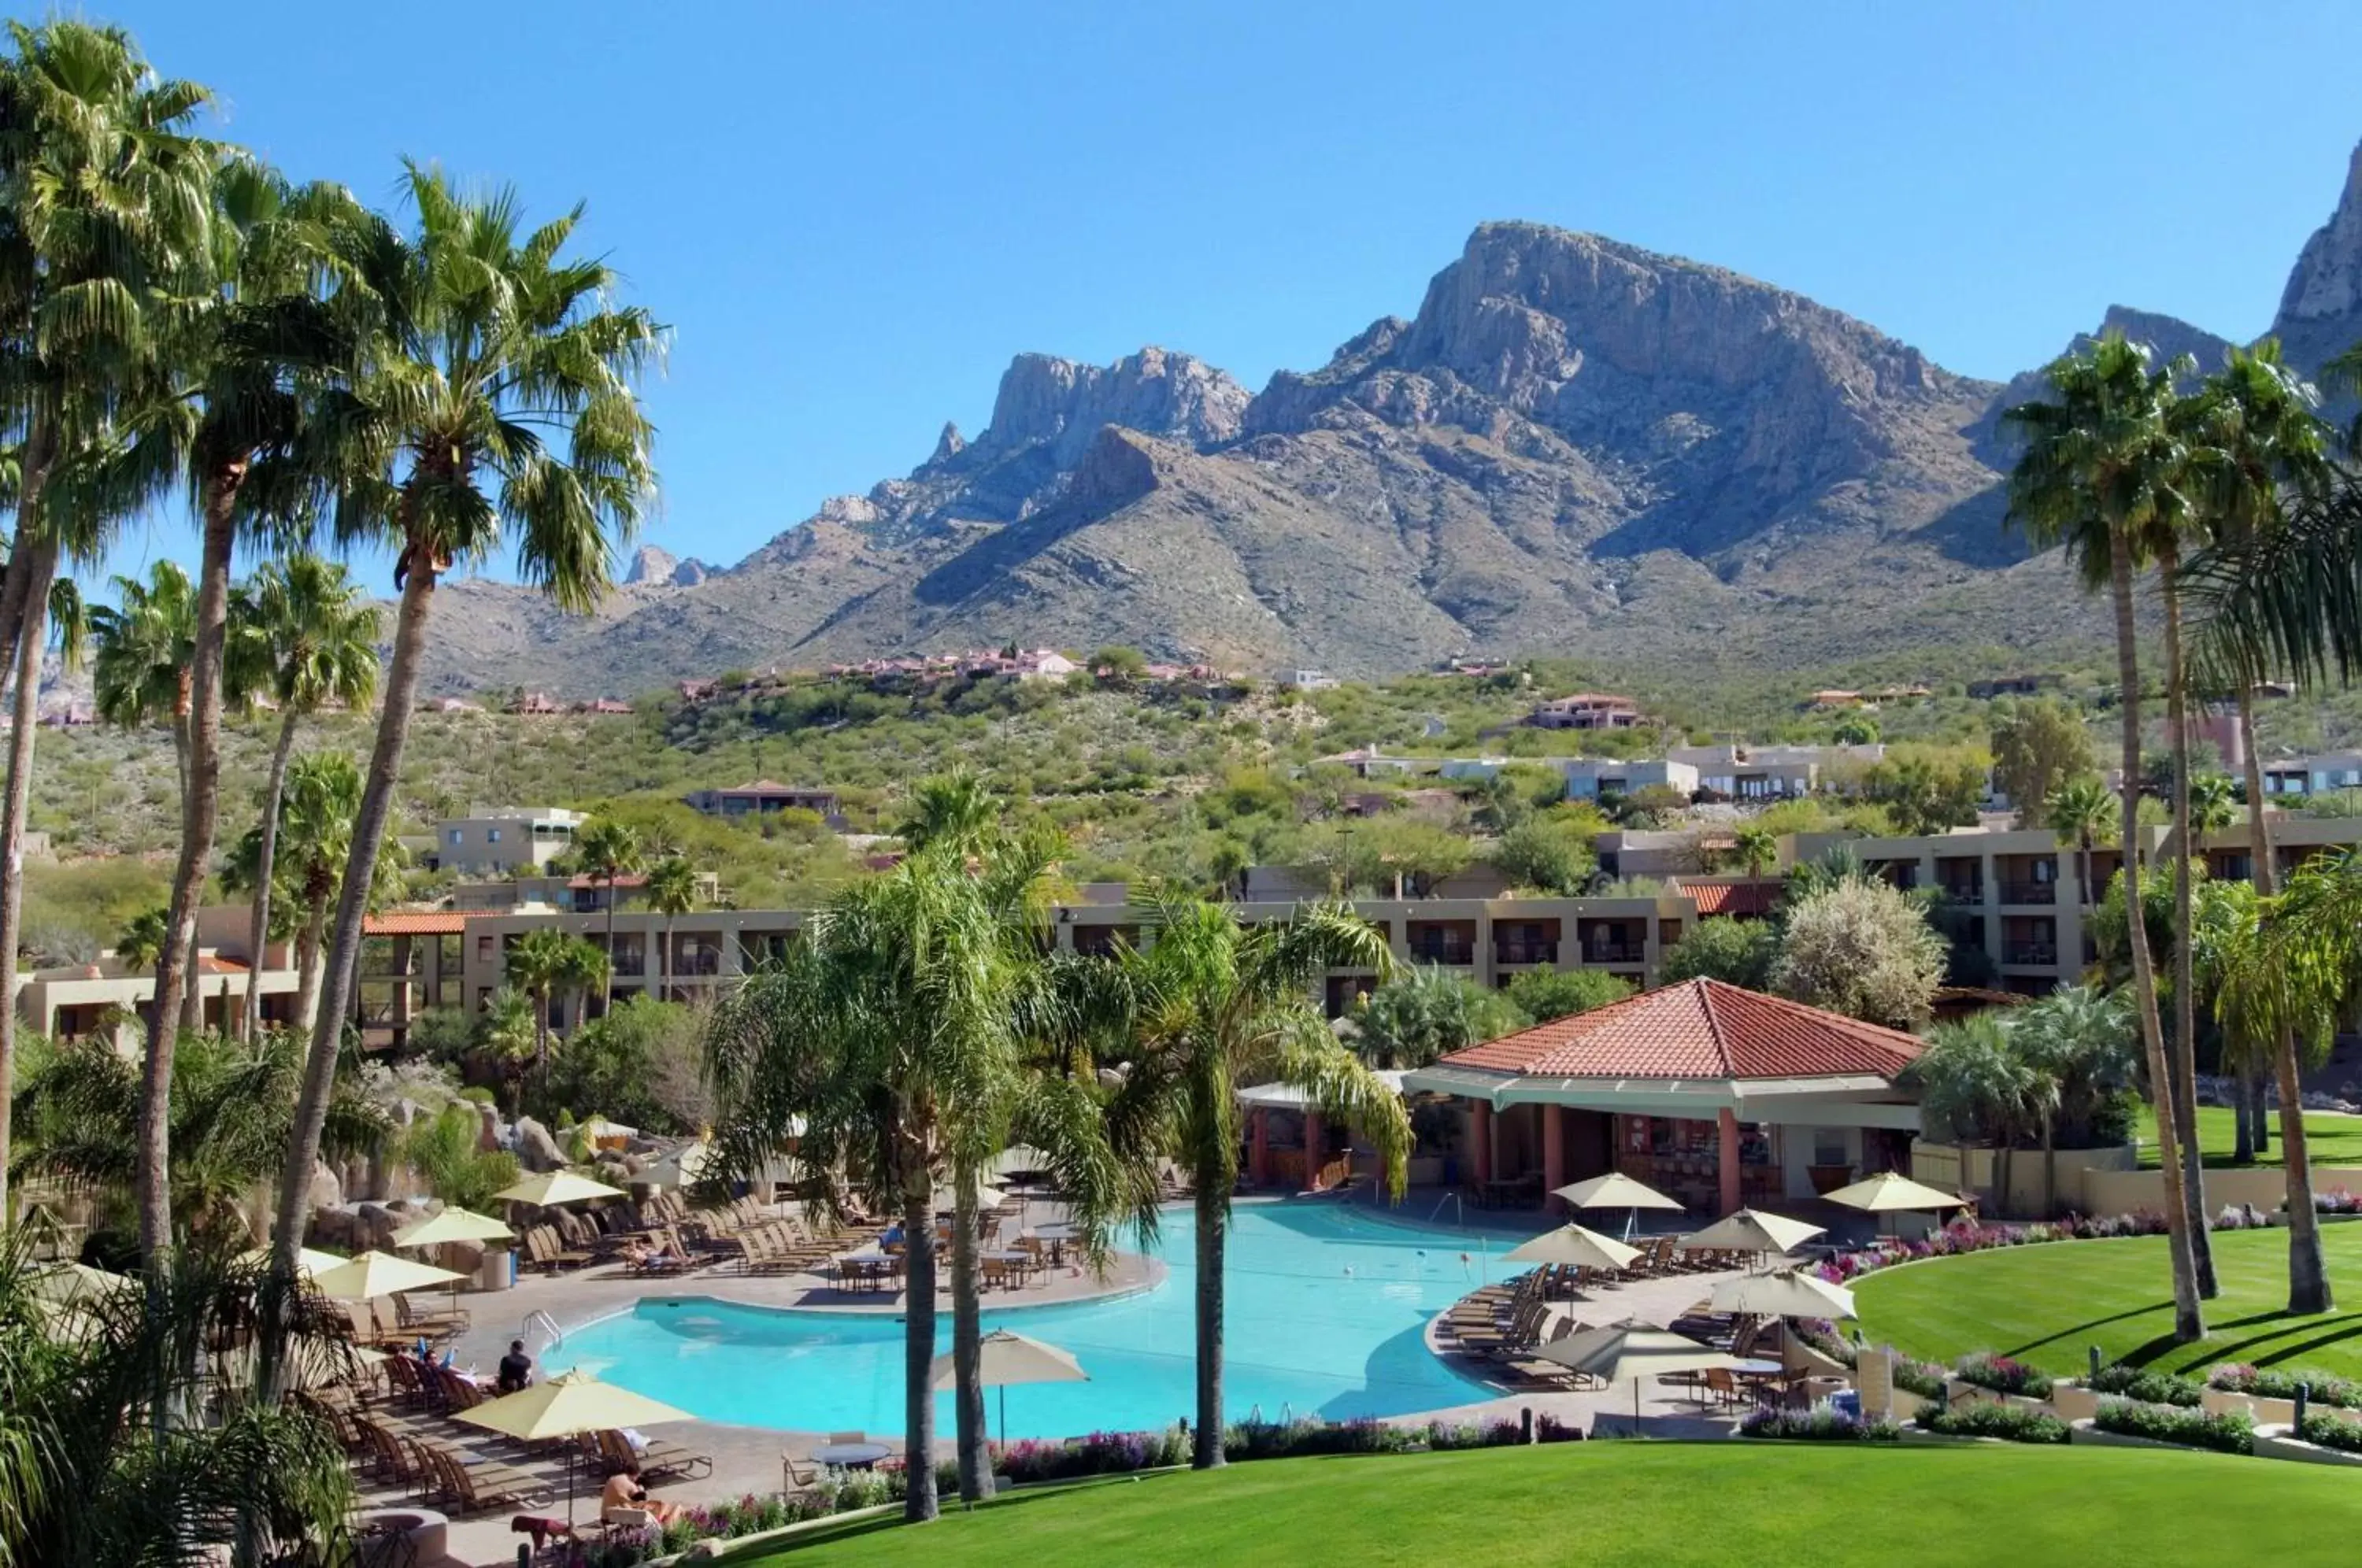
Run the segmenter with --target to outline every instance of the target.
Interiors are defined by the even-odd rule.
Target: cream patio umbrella
[[[398,1295],[463,1278],[458,1273],[383,1253],[364,1253],[313,1275],[313,1284],[326,1299],[357,1302]]]
[[[514,1240],[514,1232],[502,1221],[462,1209],[451,1208],[395,1231],[391,1239],[394,1246],[404,1249],[424,1248],[452,1242]]]
[[[299,1247],[296,1255],[296,1275],[299,1279],[314,1279],[321,1273],[339,1266],[348,1261],[346,1257],[306,1247]],[[241,1264],[257,1266],[268,1265],[272,1251],[267,1247],[259,1247],[241,1253],[238,1260]]]
[[[1552,1190],[1551,1195],[1580,1209],[1624,1209],[1628,1212],[1624,1235],[1628,1241],[1637,1224],[1637,1212],[1642,1209],[1680,1211],[1683,1207],[1679,1201],[1620,1172],[1612,1172]]]
[[[1532,1238],[1505,1254],[1503,1261],[1571,1265],[1619,1272],[1639,1256],[1639,1251],[1572,1222]]]
[[[695,1419],[690,1414],[599,1378],[578,1368],[453,1415],[452,1419],[525,1441],[547,1441],[593,1432]],[[568,1523],[573,1516],[573,1449],[568,1447]]]
[[[626,1197],[622,1190],[589,1177],[563,1169],[530,1176],[491,1196],[496,1199],[547,1208],[602,1198]]]
[[[1070,1352],[1005,1330],[996,1330],[982,1336],[980,1342],[980,1386],[999,1388],[1001,1439],[1006,1442],[1006,1389],[1009,1386],[1085,1381],[1089,1377]],[[931,1364],[931,1386],[938,1391],[955,1386],[955,1374],[954,1355],[947,1353],[936,1356]]]
[[[1532,1355],[1594,1376],[1611,1386],[1629,1380],[1634,1384],[1634,1417],[1637,1427],[1640,1413],[1639,1383],[1673,1373],[1731,1368],[1739,1364],[1737,1358],[1694,1340],[1661,1328],[1631,1322],[1582,1331],[1536,1348]]]
[[[1967,1198],[1918,1182],[1890,1170],[1825,1194],[1828,1201],[1872,1214],[1890,1214],[1913,1211],[1934,1212],[1970,1207]]]
[[[1824,1232],[1825,1228],[1779,1215],[1742,1208],[1705,1229],[1684,1237],[1678,1245],[1683,1251],[1731,1251],[1761,1253],[1784,1253]]]
[[[1725,1280],[1711,1295],[1709,1304],[1711,1310],[1762,1317],[1838,1320],[1856,1318],[1854,1295],[1849,1288],[1827,1282],[1815,1275],[1792,1269]]]
[[[29,1292],[32,1299],[48,1307],[68,1308],[100,1299],[133,1286],[136,1282],[130,1275],[113,1273],[76,1262],[62,1262],[36,1267],[32,1272]]]

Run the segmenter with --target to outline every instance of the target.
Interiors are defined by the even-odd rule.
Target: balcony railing
[[[2003,944],[2003,962],[2006,965],[2018,966],[2054,966],[2057,962],[2057,948],[2055,943],[2020,943]]]
[[[1645,961],[1645,944],[1618,943],[1592,942],[1582,949],[1584,961],[1593,965],[1641,963]]]
[[[1945,899],[1953,903],[1971,906],[1983,904],[1985,896],[1984,886],[1981,881],[1942,884],[1942,892]]]
[[[722,955],[717,951],[709,949],[684,951],[669,973],[674,977],[717,976],[721,970]]]
[[[2009,881],[2002,883],[2002,901],[2006,904],[2029,905],[2049,905],[2057,903],[2057,883],[2050,881]]]
[[[1559,944],[1554,940],[1539,939],[1524,940],[1506,939],[1496,942],[1496,963],[1505,965],[1556,964],[1558,957]]]
[[[1465,940],[1451,941],[1431,938],[1414,938],[1407,944],[1411,957],[1419,962],[1451,966],[1466,966],[1473,962],[1473,944]]]

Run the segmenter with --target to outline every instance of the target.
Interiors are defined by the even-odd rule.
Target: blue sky
[[[518,185],[536,213],[587,202],[586,235],[677,335],[666,376],[651,389],[666,498],[649,541],[730,563],[836,492],[862,489],[925,458],[944,418],[978,430],[1009,356],[1029,348],[1104,362],[1151,342],[1199,354],[1258,388],[1275,368],[1310,368],[1376,316],[1414,312],[1427,281],[1487,217],[1547,221],[1736,268],[1860,316],[1960,371],[2000,379],[2047,358],[2114,301],[2171,313],[2241,338],[2267,326],[2296,249],[2334,204],[2362,117],[2345,78],[2362,39],[2362,7],[2347,4],[900,4],[816,6],[605,0],[415,0],[373,6],[268,0],[144,0],[89,9],[131,28],[160,68],[214,86],[233,135],[302,178],[333,177],[388,204],[402,155]],[[134,532],[116,565],[190,550],[177,514]]]

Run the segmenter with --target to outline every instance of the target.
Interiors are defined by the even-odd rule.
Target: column
[[[1493,1127],[1494,1110],[1489,1101],[1477,1099],[1473,1101],[1470,1127],[1472,1177],[1476,1184],[1494,1180]]]
[[[1325,1133],[1322,1114],[1317,1110],[1308,1109],[1303,1117],[1305,1154],[1305,1185],[1308,1191],[1320,1190],[1320,1170],[1323,1160],[1323,1147]]]
[[[1562,1107],[1554,1103],[1545,1103],[1541,1109],[1542,1165],[1545,1213],[1557,1213],[1564,1208],[1563,1200],[1548,1195],[1565,1183],[1562,1128]]]
[[[1249,1172],[1252,1180],[1257,1187],[1267,1187],[1270,1176],[1268,1112],[1260,1107],[1249,1111],[1251,1132]]]
[[[390,969],[390,1023],[397,1031],[405,1029],[413,1011],[412,980],[409,973],[415,938],[406,933],[392,937]],[[248,976],[248,986],[255,984],[259,969],[250,966]]]
[[[1738,1125],[1733,1110],[1726,1106],[1717,1112],[1717,1163],[1721,1212],[1727,1215],[1741,1208]]]

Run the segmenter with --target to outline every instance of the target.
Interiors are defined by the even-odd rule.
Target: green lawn
[[[2324,1249],[2340,1310],[2318,1318],[2286,1315],[2286,1231],[2224,1231],[2213,1237],[2222,1297],[2206,1304],[2207,1339],[2187,1346],[2172,1344],[2167,1241],[2162,1237],[2064,1242],[2001,1250],[1899,1266],[1864,1277],[1854,1287],[1866,1337],[1916,1356],[1948,1363],[1962,1353],[1981,1350],[2009,1354],[2057,1373],[2083,1370],[2090,1344],[2101,1345],[2103,1356],[2181,1373],[2223,1361],[2302,1366],[2362,1376],[2362,1222],[2334,1222],[2323,1226]]]
[[[2362,1168],[2362,1117],[2316,1112],[2305,1116],[2309,1156],[2313,1165]],[[2205,1165],[2231,1167],[2235,1140],[2234,1114],[2228,1108],[2200,1107],[2197,1111]],[[2159,1162],[2154,1110],[2144,1106],[2138,1126],[2143,1166],[2153,1169]],[[2283,1163],[2277,1110],[2271,1115],[2271,1146],[2257,1165],[2280,1166]]]
[[[2072,1448],[1878,1449],[1727,1442],[1602,1442],[1457,1453],[1259,1462],[1212,1474],[1160,1475],[1030,1493],[923,1528],[856,1524],[757,1560],[790,1568],[1111,1568],[1144,1564],[1425,1565],[1433,1563],[1716,1565],[1791,1562],[1834,1568],[1909,1562],[1921,1568],[1992,1563],[2004,1556],[2018,1568],[2247,1561],[2332,1562],[2362,1526],[2362,1490],[2350,1471],[2227,1456]]]

